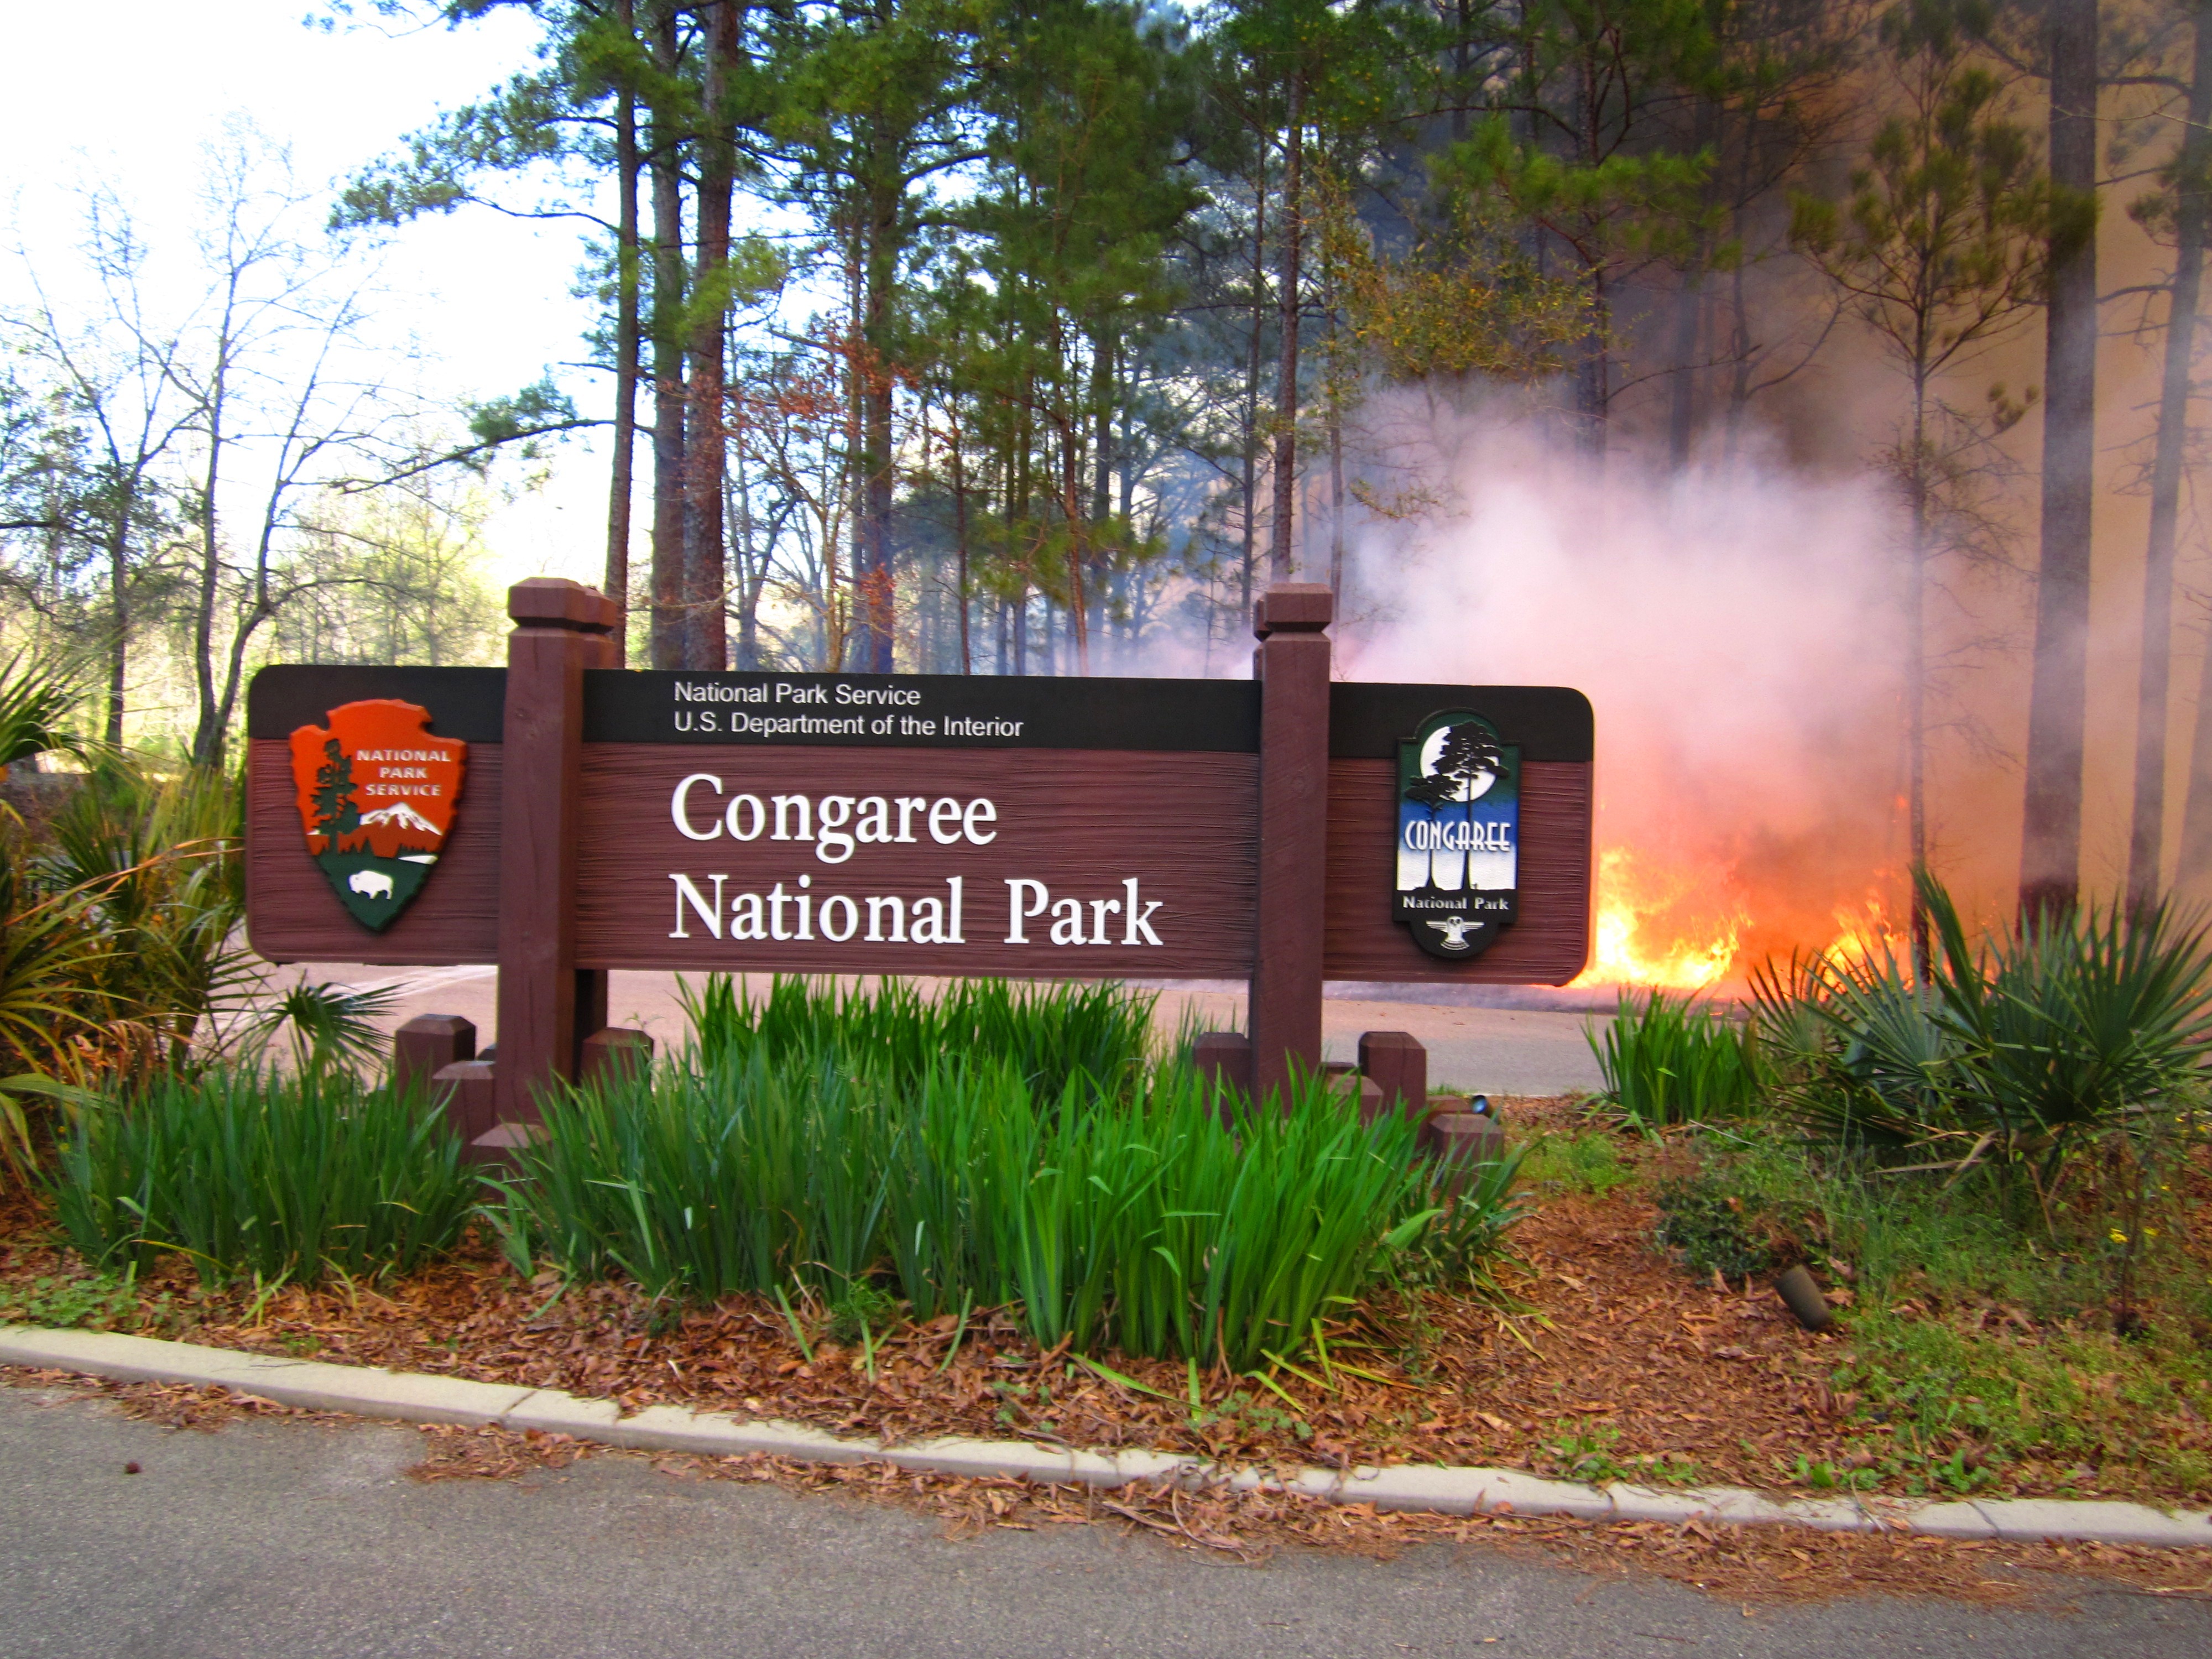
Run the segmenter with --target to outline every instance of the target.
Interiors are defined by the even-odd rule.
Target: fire
[[[1833,912],[1839,932],[1821,953],[1837,967],[1855,967],[1881,959],[1899,960],[1909,958],[1909,944],[1903,933],[1891,921],[1887,906],[1879,889],[1870,889],[1860,907],[1841,906]]]
[[[1793,948],[1812,950],[1842,967],[1905,954],[1903,933],[1893,921],[1880,877],[1859,901],[1836,905],[1824,915],[1785,885],[1761,896],[1753,895],[1733,863],[1670,862],[1624,844],[1601,849],[1598,858],[1597,905],[1591,961],[1575,987],[1632,986],[1694,993],[1742,982],[1771,954],[1786,958]]]
[[[1741,935],[1752,920],[1728,872],[1660,867],[1630,847],[1616,846],[1600,852],[1594,949],[1589,964],[1575,986],[1622,984],[1696,991],[1725,978],[1735,963]]]

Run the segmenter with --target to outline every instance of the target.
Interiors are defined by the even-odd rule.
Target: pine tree
[[[324,764],[318,769],[313,802],[318,831],[330,839],[334,848],[341,837],[353,834],[360,829],[359,807],[353,796],[354,782],[349,758],[335,737],[325,742]]]

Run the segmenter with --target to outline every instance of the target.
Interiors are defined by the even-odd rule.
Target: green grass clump
[[[756,1002],[739,981],[726,975],[711,975],[695,993],[687,986],[682,994],[701,1061],[708,1067],[759,1051],[775,1061],[829,1053],[848,1054],[902,1087],[915,1087],[947,1054],[1008,1065],[1034,1088],[1054,1098],[1079,1079],[1104,1093],[1118,1092],[1142,1073],[1152,1054],[1154,996],[1115,982],[1034,986],[990,979],[953,981],[929,1000],[908,982],[888,977],[868,988],[779,975],[767,997]]]
[[[212,1069],[192,1079],[160,1074],[135,1098],[78,1109],[64,1132],[54,1185],[58,1220],[77,1251],[102,1267],[148,1267],[165,1251],[185,1251],[204,1279],[312,1282],[332,1268],[351,1275],[409,1268],[456,1241],[468,1215],[475,1186],[443,1112],[416,1096],[362,1087],[343,1072],[289,1076],[244,1066]]]
[[[1647,1131],[1695,1121],[1710,1121],[1739,1116],[1756,1107],[1761,1089],[1753,1037],[1748,1024],[1690,997],[1674,998],[1656,988],[1641,1003],[1623,992],[1616,1014],[1601,1036],[1593,1027],[1584,1031],[1601,1066],[1606,1098],[1632,1125]]]
[[[1136,1075],[1112,1094],[1077,1078],[1047,1093],[1009,1060],[941,1056],[911,1080],[834,1052],[777,1056],[754,1042],[548,1102],[545,1139],[521,1153],[497,1219],[519,1267],[545,1255],[574,1277],[621,1272],[654,1295],[685,1299],[801,1289],[834,1309],[857,1309],[856,1286],[877,1281],[921,1319],[972,1307],[1015,1305],[1035,1341],[1249,1368],[1304,1346],[1317,1320],[1334,1316],[1419,1241],[1442,1212],[1409,1122],[1394,1115],[1363,1126],[1352,1103],[1316,1079],[1297,1089],[1289,1110],[1244,1109],[1225,1123],[1206,1081],[1178,1067]],[[1453,1238],[1480,1241],[1479,1207],[1504,1201],[1488,1190],[1462,1200]]]

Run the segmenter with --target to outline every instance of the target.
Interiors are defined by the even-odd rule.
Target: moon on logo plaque
[[[434,867],[451,828],[464,782],[465,743],[429,734],[430,713],[412,702],[386,699],[350,702],[329,710],[328,725],[296,727],[289,738],[294,781],[309,852],[348,913],[373,932],[382,933],[415,899]]]

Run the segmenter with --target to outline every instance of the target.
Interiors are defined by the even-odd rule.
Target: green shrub
[[[854,1307],[853,1286],[879,1277],[922,1319],[969,1306],[1017,1305],[1034,1340],[1249,1366],[1304,1346],[1314,1326],[1370,1285],[1443,1212],[1407,1121],[1393,1115],[1364,1127],[1345,1095],[1315,1079],[1295,1090],[1290,1110],[1245,1109],[1224,1124],[1206,1081],[1180,1068],[1133,1076],[1119,1092],[1103,1095],[1079,1076],[1054,1093],[1030,1084],[1013,1060],[939,1057],[907,1082],[836,1051],[775,1057],[759,1042],[549,1101],[544,1139],[520,1153],[497,1218],[519,1266],[544,1254],[572,1276],[622,1272],[657,1296],[699,1298],[799,1286],[831,1306]],[[1494,1243],[1505,1194],[1493,1184],[1451,1206],[1454,1247],[1470,1252]]]
[[[1662,1182],[1654,1195],[1661,1214],[1655,1241],[1677,1255],[1686,1268],[1700,1279],[1717,1273],[1735,1279],[1761,1273],[1778,1264],[1755,1201],[1749,1201],[1714,1170],[1701,1170],[1695,1175]]]
[[[1741,1115],[1757,1103],[1761,1080],[1751,1029],[1747,1023],[1687,995],[1678,999],[1653,988],[1641,1005],[1626,991],[1601,1039],[1593,1028],[1584,1031],[1602,1070],[1605,1097],[1630,1122],[1647,1131],[1694,1121],[1707,1121]]]
[[[203,1279],[312,1281],[332,1267],[351,1274],[408,1268],[457,1240],[477,1186],[441,1109],[387,1089],[364,1090],[343,1073],[288,1077],[255,1067],[223,1067],[191,1079],[159,1075],[132,1100],[77,1109],[64,1132],[55,1187],[58,1218],[76,1249],[102,1267],[149,1264],[164,1251],[187,1251]]]

